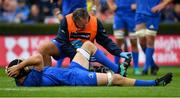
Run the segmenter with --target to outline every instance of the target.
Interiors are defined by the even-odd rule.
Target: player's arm
[[[99,20],[97,20],[98,26],[98,28],[96,38],[96,42],[101,45],[109,52],[114,55],[119,56],[120,53],[122,52],[120,48],[118,48],[118,47],[108,36],[102,24]]]
[[[115,11],[117,8],[117,6],[114,2],[114,0],[107,0],[107,3],[109,7],[112,11]]]
[[[67,22],[65,17],[61,22],[58,32],[56,39],[62,46],[63,47],[61,47],[63,51],[66,55],[72,59],[76,53],[76,49],[74,47],[70,42],[69,40],[69,36],[67,28]]]
[[[7,70],[8,76],[10,76],[10,77],[18,75],[20,70],[21,70],[21,69],[26,67],[27,71],[28,69],[29,71],[30,67],[34,66],[32,67],[38,71],[41,71],[42,70],[44,66],[43,59],[41,54],[38,53],[34,55],[29,57],[30,58],[28,58],[24,60],[20,63],[11,67],[10,66]]]
[[[165,8],[169,3],[173,1],[174,0],[161,0],[163,1],[156,6],[151,9],[152,12],[155,13],[159,12]]]

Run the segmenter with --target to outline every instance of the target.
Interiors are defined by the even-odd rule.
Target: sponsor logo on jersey
[[[90,33],[80,32],[81,33],[77,32],[73,32],[72,34],[71,32],[70,38],[77,38],[89,40],[90,38]]]
[[[154,29],[154,26],[152,25],[149,26],[150,29]]]

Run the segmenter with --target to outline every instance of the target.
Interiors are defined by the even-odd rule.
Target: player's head
[[[73,13],[73,21],[74,21],[76,26],[79,28],[84,29],[89,21],[89,17],[90,17],[87,11],[88,10],[86,10],[83,8],[80,8],[76,9]]]
[[[20,69],[19,73],[15,76],[10,76],[14,78],[17,86],[20,86],[21,84],[20,82],[19,84],[19,79],[20,79],[28,75],[29,72],[30,71],[25,68],[27,67]],[[14,59],[16,60],[11,61],[7,67],[6,70],[8,74],[8,68],[9,68],[18,64],[22,62],[24,60],[18,59]]]

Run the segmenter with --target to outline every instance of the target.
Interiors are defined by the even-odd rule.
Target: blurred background
[[[0,0],[0,67],[4,67],[9,62],[15,58],[26,58],[35,53],[38,44],[46,40],[51,40],[56,35],[60,21],[55,12],[59,10],[61,15],[63,15],[62,11],[62,7],[63,3],[58,1],[57,2],[56,7],[47,0]],[[154,58],[158,65],[165,66],[169,65],[174,66],[180,66],[180,22],[180,4],[179,0],[176,0],[170,4],[162,11],[160,28],[156,40],[155,46],[156,50],[154,56]],[[93,0],[86,0],[87,9],[90,13],[94,13],[103,23],[107,31],[110,35],[110,37],[114,40],[112,27],[113,21],[113,12],[109,8],[107,4],[106,0],[96,0],[99,2],[94,3]],[[139,58],[140,60],[140,64],[144,62],[143,53],[141,53]],[[111,60],[113,59],[111,55],[107,55]],[[68,63],[63,63],[66,64]]]

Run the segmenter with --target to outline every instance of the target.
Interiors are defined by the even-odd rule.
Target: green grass
[[[65,97],[116,97],[120,96],[127,97],[139,97],[137,96],[144,97],[180,97],[180,67],[162,67],[159,72],[158,76],[150,76],[152,75],[144,76],[134,76],[132,73],[132,69],[130,68],[128,73],[129,73],[128,77],[136,78],[141,79],[154,79],[166,73],[167,72],[173,72],[174,75],[173,80],[170,84],[164,87],[159,86],[155,87],[120,87],[116,86],[112,87],[108,87],[104,86],[100,87],[69,87],[65,86],[61,87],[16,87],[13,79],[10,78],[6,76],[3,69],[0,69],[0,97],[46,97],[56,96]]]

